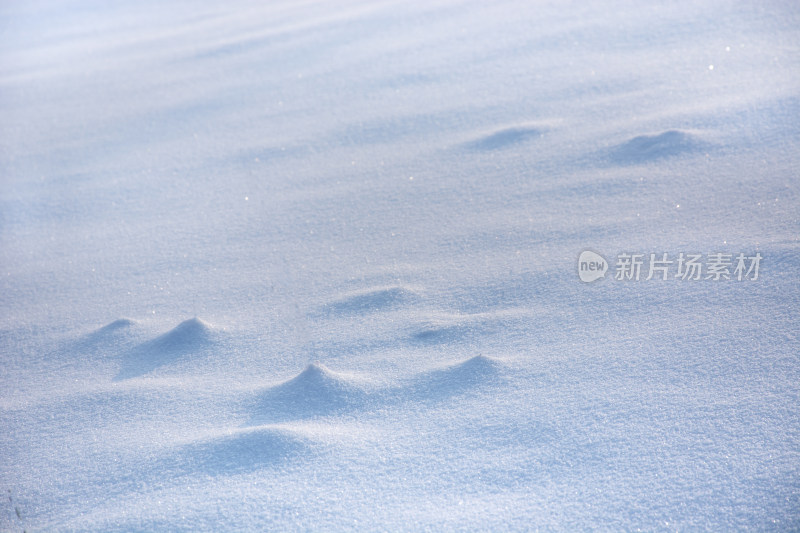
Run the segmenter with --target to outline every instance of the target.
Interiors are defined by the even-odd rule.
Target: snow
[[[468,0],[251,2],[41,0],[0,5],[0,490],[2,531],[483,530],[795,530],[800,528],[799,191],[800,9],[788,2],[473,2]],[[758,279],[646,279],[649,256],[720,253],[762,257]],[[608,260],[606,278],[585,284],[577,276],[578,256],[589,249]],[[614,280],[616,256],[644,254],[641,280]]]

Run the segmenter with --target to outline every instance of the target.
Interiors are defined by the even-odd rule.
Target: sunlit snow
[[[1,531],[636,531],[800,530],[800,190],[800,7],[788,2],[337,1],[40,0],[0,3],[0,483]]]

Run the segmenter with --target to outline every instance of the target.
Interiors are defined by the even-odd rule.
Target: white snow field
[[[800,4],[790,1],[291,1],[29,0],[0,5],[0,531],[579,531],[797,531],[800,524]],[[601,255],[606,275],[591,283],[580,280],[578,258],[585,249]],[[636,253],[643,262],[639,279],[624,265]],[[686,275],[691,256],[701,276]]]

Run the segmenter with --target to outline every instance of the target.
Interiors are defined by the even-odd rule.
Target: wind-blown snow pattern
[[[800,531],[800,196],[800,7],[794,2],[655,1],[327,1],[42,0],[0,3],[0,493],[0,531]],[[587,249],[608,264],[604,276],[588,283],[578,277],[578,258]],[[706,268],[713,253],[730,259],[726,277],[715,281]],[[680,276],[688,256],[701,254],[702,276]],[[625,278],[624,256],[643,259],[639,279]],[[736,270],[738,255],[761,258],[758,273]],[[667,279],[650,267],[667,253]]]

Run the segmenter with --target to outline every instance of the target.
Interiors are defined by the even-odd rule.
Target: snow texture
[[[635,531],[793,531],[800,529],[800,186],[800,7],[792,2],[470,1],[330,1],[41,0],[0,3],[0,489],[0,531]],[[618,254],[718,254],[762,256],[758,280],[644,280],[614,280]],[[610,262],[605,279],[585,284],[577,275],[577,258],[591,249]]]

